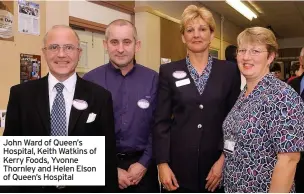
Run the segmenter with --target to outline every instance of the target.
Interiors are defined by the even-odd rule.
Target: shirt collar
[[[273,82],[276,81],[277,78],[275,78],[274,73],[270,72],[271,73],[266,74],[257,84],[254,88],[252,92],[249,94],[248,98],[250,98],[254,96],[256,94],[254,94],[257,89],[261,87],[265,87],[269,85]],[[244,97],[245,94],[247,89],[247,84],[241,92],[240,95],[242,97]]]
[[[121,72],[121,70],[117,68],[115,68],[113,64],[110,62],[108,64],[110,70],[118,74],[122,75]],[[135,62],[133,68],[124,76],[127,76],[134,72],[137,66],[137,65]]]
[[[198,75],[197,71],[196,70],[193,66],[190,61],[189,55],[186,56],[186,61],[187,67],[191,75],[192,74],[196,74]],[[211,69],[211,67],[213,62],[213,58],[210,54],[208,57],[208,61],[205,69],[203,72],[203,73],[207,70]]]
[[[60,82],[61,83],[63,84],[66,90],[70,93],[74,91],[76,84],[77,79],[76,72],[71,76],[69,78],[62,82],[58,81],[51,73],[50,71],[49,73],[48,79],[49,87],[49,91],[52,91],[53,90],[55,85]]]

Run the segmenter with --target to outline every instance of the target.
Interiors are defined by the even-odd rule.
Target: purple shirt
[[[112,95],[115,121],[116,144],[118,152],[122,153],[140,151],[145,151],[139,162],[146,167],[149,165],[152,155],[152,135],[153,113],[155,109],[155,104],[158,80],[158,74],[154,71],[136,63],[132,70],[124,76],[122,75],[120,70],[115,68],[112,64],[108,63],[93,70],[84,75],[84,79],[100,85],[111,92]]]

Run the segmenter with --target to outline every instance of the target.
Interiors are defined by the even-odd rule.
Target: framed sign
[[[219,57],[219,51],[216,49],[210,48],[209,52],[211,56],[218,59]]]
[[[87,54],[88,56],[87,46],[87,42],[81,41],[80,43],[80,47],[82,50],[82,54],[78,64],[78,67],[83,68],[88,68],[88,58]]]

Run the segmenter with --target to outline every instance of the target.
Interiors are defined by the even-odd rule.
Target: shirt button
[[[204,107],[201,103],[199,106],[200,109],[203,109]]]
[[[199,123],[197,127],[198,129],[202,128],[202,125],[200,124]]]

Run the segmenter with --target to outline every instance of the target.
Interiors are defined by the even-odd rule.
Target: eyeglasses
[[[256,56],[263,52],[269,52],[267,51],[262,51],[254,49],[249,49],[251,50],[248,50],[249,55],[254,56]],[[245,54],[247,51],[247,49],[238,49],[237,52],[238,55],[245,55]]]
[[[56,44],[52,44],[48,46],[43,48],[44,49],[48,51],[54,53],[58,53],[62,47],[63,49],[63,51],[68,54],[70,54],[74,52],[75,50],[79,50],[81,49],[73,45],[68,44],[60,46],[61,45]]]

